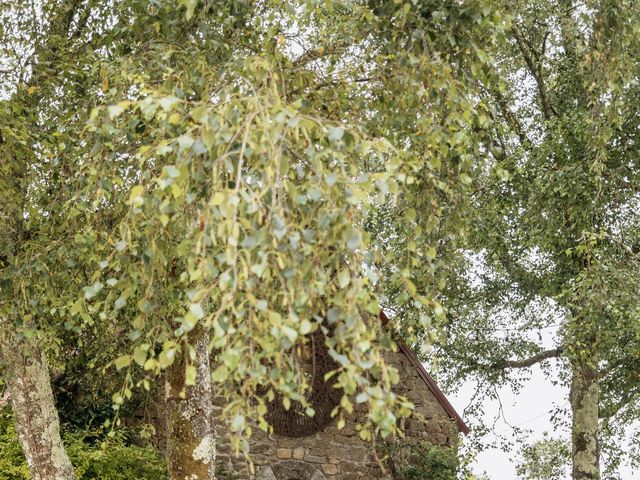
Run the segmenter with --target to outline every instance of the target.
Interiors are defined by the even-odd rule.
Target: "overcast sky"
[[[500,390],[506,420],[512,425],[521,426],[533,430],[530,436],[530,443],[542,438],[545,431],[549,433],[551,437],[560,437],[569,438],[569,431],[555,432],[550,421],[551,412],[554,408],[568,404],[568,390],[560,386],[554,386],[545,377],[538,367],[534,367],[532,378],[517,396],[507,388]],[[517,478],[515,470],[518,460],[517,451],[506,453],[496,449],[486,451],[478,455],[477,462],[474,468],[475,473],[487,472],[491,480],[513,480]],[[473,385],[464,386],[457,395],[450,395],[449,399],[458,412],[462,411],[469,401],[473,392]],[[621,479],[626,480],[640,480],[640,472],[635,472],[628,466],[624,466],[620,471]],[[485,406],[488,421],[492,422],[498,410],[498,403],[486,401]],[[502,421],[498,421],[496,425],[496,431],[512,437],[509,426]],[[569,471],[566,479],[570,478]]]

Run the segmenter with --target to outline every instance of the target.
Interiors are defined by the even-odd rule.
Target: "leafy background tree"
[[[601,478],[600,451],[606,460],[605,471],[612,474],[621,458],[638,459],[633,453],[622,454],[619,440],[637,417],[639,404],[637,375],[640,356],[638,309],[638,134],[636,109],[638,69],[637,2],[565,2],[548,1],[531,3],[511,3],[504,6],[512,22],[495,54],[500,82],[484,90],[493,107],[494,143],[487,151],[493,166],[477,175],[472,203],[476,210],[465,259],[449,279],[445,302],[451,317],[438,357],[442,373],[455,383],[464,380],[477,382],[479,396],[495,396],[497,386],[510,385],[516,390],[528,379],[528,367],[541,363],[550,380],[566,385],[570,408],[573,470],[572,478]],[[544,331],[556,332],[552,345],[541,342]],[[557,361],[559,376],[548,366]]]
[[[538,2],[264,1],[21,0],[0,5],[0,92],[0,331],[2,374],[10,393],[16,426],[34,478],[75,478],[71,462],[65,452],[50,379],[66,375],[75,387],[111,392],[116,413],[146,391],[165,391],[165,413],[170,435],[167,458],[170,476],[212,477],[215,438],[210,420],[212,393],[225,397],[235,448],[246,453],[253,428],[266,428],[266,403],[278,395],[285,405],[304,401],[309,384],[296,359],[310,332],[322,330],[330,354],[339,365],[334,377],[344,393],[338,415],[341,426],[356,397],[370,412],[358,429],[361,438],[373,440],[394,434],[397,419],[410,413],[410,404],[391,392],[398,373],[383,358],[396,333],[425,348],[437,341],[436,356],[450,384],[476,379],[481,394],[493,395],[498,385],[521,386],[529,366],[558,359],[571,406],[573,479],[600,479],[600,450],[610,471],[623,456],[614,441],[638,415],[640,352],[638,310],[638,101],[639,5],[631,0],[547,0]],[[557,328],[554,345],[543,345],[531,332]],[[382,304],[393,313],[389,330],[376,321]],[[28,424],[38,424],[50,435],[36,436]],[[96,368],[85,376],[84,362]]]
[[[567,478],[567,473],[570,461],[570,445],[562,439],[552,438],[545,432],[543,439],[537,441],[530,445],[526,445],[520,451],[521,459],[516,469],[516,471],[520,478],[524,480],[559,480]]]

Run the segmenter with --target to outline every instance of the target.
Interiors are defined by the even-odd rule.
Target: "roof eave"
[[[448,400],[445,395],[428,372],[426,370],[413,351],[405,343],[396,342],[399,348],[409,360],[416,370],[422,379],[451,418],[455,421],[459,431],[466,435],[471,431],[465,423],[462,418]],[[379,317],[384,326],[390,320],[381,309]]]

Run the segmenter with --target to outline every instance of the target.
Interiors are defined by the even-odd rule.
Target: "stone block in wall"
[[[339,459],[344,460],[348,458],[348,450],[343,447],[332,445],[328,445],[324,451],[326,452],[326,456]]]
[[[317,456],[321,456],[325,455],[325,451],[326,451],[324,448],[310,447],[307,449],[307,453],[308,455]]]
[[[254,428],[253,430],[252,437],[252,441],[262,441],[270,439],[268,433],[264,431],[259,428]]]
[[[344,436],[336,435],[334,439],[334,440],[336,444],[345,445],[354,445],[358,446],[363,444],[363,442],[359,437],[355,436]]]
[[[272,455],[268,455],[256,454],[257,455],[252,455],[252,459],[255,465],[266,465],[272,462],[273,458],[273,456]]]
[[[292,449],[290,448],[277,448],[276,450],[276,454],[277,458],[282,459],[291,459],[292,457]]]
[[[323,464],[322,467],[323,472],[327,475],[335,475],[339,473],[339,465],[328,463],[330,464]]]
[[[327,460],[326,456],[306,455],[304,460],[311,463],[322,464],[327,462]]]
[[[435,410],[430,405],[426,404],[420,404],[415,407],[414,411],[414,415],[418,418],[422,417],[426,420],[430,419],[435,418],[436,414]]]
[[[448,441],[447,443],[448,438],[447,436],[441,433],[438,433],[430,435],[430,440],[433,444],[443,446],[447,445]]]
[[[427,424],[432,420],[425,422],[420,420],[414,417],[413,417],[408,420],[407,425],[408,430],[415,433],[426,430],[429,431]],[[439,425],[437,421],[432,423],[437,426],[436,432],[440,432]]]
[[[348,454],[349,460],[353,462],[362,463],[366,461],[370,450],[365,447],[359,447],[357,448],[352,448],[348,450]]]
[[[298,447],[293,450],[293,458],[296,460],[302,460],[305,456],[305,451],[304,447]]]
[[[251,453],[252,455],[256,454],[273,455],[276,450],[273,444],[265,443],[259,443],[251,445]]]
[[[274,436],[273,439],[278,446],[278,447],[283,448],[294,448],[300,445],[302,439],[284,437],[280,436]]]
[[[345,474],[343,473],[340,478],[340,480],[358,480],[359,476],[359,474],[357,473],[347,473]]]
[[[424,425],[425,430],[430,434],[441,434],[442,432],[442,426],[441,422],[436,419],[432,419],[427,421]]]

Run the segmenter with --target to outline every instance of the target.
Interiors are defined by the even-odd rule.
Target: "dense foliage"
[[[65,436],[67,450],[75,468],[78,480],[129,480],[133,479],[150,480],[163,480],[167,478],[164,462],[157,451],[150,446],[138,446],[132,443],[129,438],[130,433],[122,429],[108,437],[103,430],[71,430]],[[30,480],[29,470],[23,453],[18,442],[11,415],[4,408],[0,415],[0,480]]]
[[[109,357],[120,373],[104,372],[123,383],[111,399],[118,412],[137,386],[152,390],[164,370],[181,397],[194,396],[198,367],[206,368],[194,346],[207,344],[216,364],[211,376],[217,393],[224,397],[236,448],[247,450],[252,418],[265,430],[265,402],[279,394],[287,407],[294,400],[306,405],[307,377],[301,374],[297,355],[308,334],[321,328],[338,369],[333,374],[344,394],[337,413],[341,426],[355,399],[370,408],[358,430],[363,440],[394,433],[398,417],[409,415],[411,404],[391,391],[399,376],[382,354],[394,344],[377,319],[382,302],[405,312],[394,328],[413,335],[422,331],[433,337],[445,314],[438,300],[442,252],[454,250],[464,228],[464,203],[475,164],[482,161],[489,107],[480,97],[479,82],[487,81],[491,60],[484,52],[502,26],[501,17],[481,1],[458,3],[391,1],[273,1],[257,2],[21,0],[0,5],[0,63],[5,74],[0,82],[0,217],[5,227],[0,235],[0,338],[15,349],[2,359],[19,429],[29,423],[32,401],[48,414],[37,421],[58,425],[47,383],[50,367],[72,377],[76,369],[64,359],[101,365]],[[51,438],[21,435],[28,456],[51,445],[56,454],[34,469],[72,476],[55,426]],[[402,221],[391,236],[379,235],[380,212],[390,208]],[[39,394],[36,400],[25,394],[24,387]],[[34,365],[31,374],[19,366]]]
[[[405,331],[433,330],[444,314],[436,298],[439,243],[455,243],[464,213],[455,204],[469,186],[471,168],[481,151],[479,129],[488,119],[476,83],[487,71],[484,46],[491,43],[500,17],[476,1],[432,11],[436,4],[401,2],[224,2],[217,4],[131,1],[119,2],[39,1],[41,15],[25,20],[30,1],[3,5],[4,28],[0,38],[8,75],[3,82],[3,218],[8,227],[1,257],[2,314],[8,327],[37,332],[46,348],[64,341],[70,331],[110,329],[119,338],[130,338],[129,353],[115,358],[116,368],[128,370],[123,388],[112,399],[119,406],[137,384],[133,370],[142,368],[147,386],[178,357],[184,357],[187,385],[194,383],[194,327],[204,327],[218,365],[212,376],[219,392],[228,396],[227,412],[237,433],[251,434],[246,416],[257,418],[265,429],[263,392],[303,403],[307,386],[295,360],[295,348],[312,330],[324,329],[330,353],[340,365],[336,384],[344,390],[340,416],[351,411],[353,395],[371,407],[360,431],[364,439],[393,432],[397,416],[408,415],[410,404],[390,391],[398,375],[381,354],[393,344],[376,319],[381,300],[406,307]],[[388,248],[388,239],[366,228],[382,208],[391,205],[407,220],[392,240],[408,244],[406,252]],[[33,62],[25,66],[16,51],[33,51]]]
[[[29,470],[20,445],[18,442],[14,426],[12,420],[12,416],[3,409],[0,419],[0,477],[3,480],[30,480]]]
[[[188,353],[190,332],[200,323],[210,331],[212,349],[219,353],[213,379],[229,398],[227,407],[234,431],[248,431],[247,414],[262,421],[266,407],[257,392],[279,393],[288,400],[304,401],[305,379],[296,373],[296,356],[282,356],[318,327],[325,331],[330,354],[340,365],[336,385],[345,391],[341,408],[349,413],[353,395],[370,406],[370,415],[360,431],[363,439],[378,431],[384,437],[395,428],[396,415],[407,415],[409,405],[389,391],[397,376],[380,353],[392,343],[377,321],[381,297],[412,312],[403,329],[431,330],[444,314],[435,297],[438,243],[454,241],[461,226],[454,203],[467,188],[471,166],[479,151],[473,127],[488,120],[473,95],[476,78],[482,78],[481,40],[491,41],[495,18],[476,4],[462,5],[433,20],[427,6],[389,4],[382,10],[356,4],[331,5],[301,4],[295,9],[275,1],[240,12],[255,19],[250,32],[229,27],[235,45],[246,45],[243,51],[219,47],[218,34],[209,30],[213,11],[188,13],[190,25],[203,35],[188,35],[162,52],[173,68],[154,70],[153,59],[133,55],[115,67],[123,72],[122,84],[109,90],[108,99],[116,104],[92,110],[89,121],[93,171],[83,178],[85,192],[101,192],[92,202],[125,202],[129,208],[108,232],[84,231],[84,238],[109,234],[94,255],[100,266],[85,291],[86,308],[98,311],[110,322],[126,317],[135,346],[133,353],[116,360],[121,369],[137,364],[153,374],[170,365],[175,356]],[[394,239],[408,245],[406,252],[387,248],[387,239],[365,228],[379,210],[392,204],[407,221]],[[155,13],[160,44],[173,35],[174,12],[168,7]],[[438,36],[444,27],[456,32],[450,40]],[[294,40],[305,45],[305,52],[297,56]],[[112,158],[123,165],[114,177]],[[452,65],[445,68],[439,50]],[[130,384],[116,400],[126,397]]]
[[[175,441],[192,449],[167,465],[193,460],[194,446],[214,435],[208,419],[195,429],[177,428],[209,417],[212,390],[223,398],[235,448],[246,453],[253,428],[268,430],[265,405],[277,395],[286,407],[298,401],[313,415],[306,399],[310,384],[298,361],[311,332],[321,330],[337,371],[331,372],[344,395],[335,413],[340,428],[357,401],[368,408],[357,431],[364,441],[390,437],[413,406],[392,390],[399,373],[384,360],[396,334],[427,349],[435,341],[451,383],[473,379],[491,396],[497,386],[525,379],[507,372],[561,357],[560,381],[570,387],[574,478],[598,479],[601,446],[614,470],[620,455],[602,435],[618,436],[638,414],[640,361],[638,196],[640,5],[632,0],[457,1],[373,0],[218,0],[17,0],[0,4],[0,361],[25,455],[33,460],[36,449],[54,452],[30,473],[37,478],[74,476],[58,431],[59,418],[81,427],[122,413],[141,391],[161,392],[170,399],[166,421],[186,436]],[[87,465],[144,453],[112,444],[111,453],[82,450],[70,435],[69,454]],[[556,327],[553,345],[544,345],[532,335]],[[201,408],[196,418],[178,414],[185,405]],[[387,329],[377,319],[382,306],[391,313]],[[31,422],[46,426],[47,435],[34,435]],[[51,374],[62,415],[55,414]]]
[[[429,442],[415,443],[398,443],[387,443],[381,450],[385,456],[394,480],[457,480],[460,465],[459,454],[456,448],[437,446]]]

